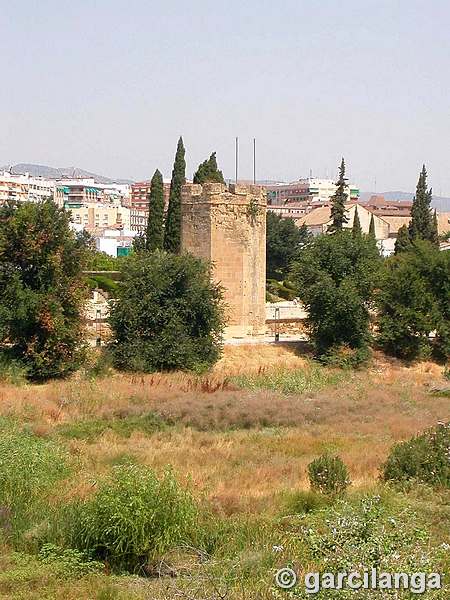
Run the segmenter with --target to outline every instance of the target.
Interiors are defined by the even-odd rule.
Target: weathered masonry
[[[225,333],[225,337],[238,337],[263,334],[265,329],[265,285],[266,207],[266,194],[262,187],[251,185],[230,185],[228,189],[224,185],[217,183],[208,183],[203,185],[187,184],[182,187],[182,249],[210,261],[213,265],[213,278],[225,288],[225,301],[227,305],[227,327]]]

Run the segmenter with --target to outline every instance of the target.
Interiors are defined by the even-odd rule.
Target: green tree
[[[186,180],[185,170],[186,172],[185,151],[182,137],[180,136],[178,143],[173,167],[168,208],[165,226],[164,245],[164,249],[177,255],[181,249],[181,193],[182,187]]]
[[[371,215],[369,227],[369,236],[373,238],[374,239],[376,239],[375,222],[373,213],[371,213]]]
[[[352,230],[353,236],[361,236],[362,234],[362,230],[359,217],[358,211],[358,207],[356,205],[355,207],[355,211],[353,225]]]
[[[113,335],[111,347],[116,367],[125,370],[148,372],[163,370],[196,370],[206,368],[217,360],[221,352],[221,338],[224,322],[221,287],[212,282],[210,268],[204,261],[189,254],[178,255],[157,251],[153,253],[135,253],[127,258],[122,269],[122,278],[114,304],[111,310],[110,323]]]
[[[8,353],[23,363],[31,378],[41,380],[65,375],[75,370],[83,360],[83,310],[87,292],[82,273],[86,259],[86,245],[69,228],[69,213],[59,208],[49,199],[40,203],[24,203],[6,206],[0,209],[0,345],[7,345]]]
[[[163,233],[164,215],[164,200],[163,177],[157,168],[152,178],[148,206],[148,219],[146,233],[146,250],[153,252],[158,249],[162,249],[164,232]]]
[[[396,255],[407,250],[411,248],[411,241],[407,225],[402,225],[404,226],[400,227],[397,233],[397,238],[396,238],[394,251]]]
[[[435,208],[433,215],[432,225],[431,229],[431,233],[430,242],[437,247],[439,247],[439,241],[438,224],[437,213]]]
[[[417,240],[410,244],[410,248],[386,260],[380,280],[380,285],[377,294],[377,303],[379,315],[379,330],[378,341],[388,353],[407,359],[412,359],[427,355],[434,349],[441,356],[450,356],[450,253],[441,252],[429,242]],[[430,334],[436,332],[433,343]]]
[[[336,184],[337,188],[332,200],[331,215],[332,223],[328,229],[329,232],[336,232],[342,230],[344,224],[348,223],[348,218],[345,213],[345,206],[348,196],[346,189],[345,164],[343,157],[341,163],[339,170],[339,178]]]
[[[216,153],[214,151],[207,160],[200,164],[196,173],[194,174],[193,183],[197,184],[201,184],[209,182],[215,182],[225,184],[222,172],[218,168],[216,157]]]
[[[315,346],[318,355],[328,355],[343,346],[356,350],[363,350],[367,348],[369,337],[369,314],[380,261],[379,253],[372,239],[367,236],[354,237],[350,231],[341,231],[332,236],[322,235],[313,239],[299,255],[293,266],[292,279],[308,312],[308,321],[311,339]]]
[[[288,275],[291,263],[297,255],[299,250],[311,237],[305,225],[298,228],[293,219],[287,219],[283,218],[269,210],[267,211],[266,228],[266,263],[267,277],[275,279],[282,280]]]
[[[433,243],[435,235],[433,227],[433,220],[431,208],[432,190],[427,188],[427,172],[424,164],[418,181],[411,211],[411,219],[409,227],[409,235],[411,240],[420,239],[426,240]]]

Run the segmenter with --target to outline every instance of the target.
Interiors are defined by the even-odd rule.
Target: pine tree
[[[395,244],[395,254],[398,254],[407,250],[411,247],[411,241],[407,225],[402,225],[404,226],[400,227],[397,233],[397,238]]]
[[[162,248],[163,244],[163,231],[164,209],[164,200],[163,179],[159,170],[157,169],[154,174],[151,181],[151,187],[149,196],[148,215],[148,220],[146,234],[146,250],[151,251]]]
[[[200,164],[193,178],[193,182],[197,184],[201,184],[209,182],[215,182],[225,184],[222,172],[218,168],[216,154],[214,151],[207,160]]]
[[[345,190],[346,186],[345,169],[345,163],[343,157],[341,163],[339,170],[339,178],[336,184],[337,188],[332,200],[331,214],[332,222],[331,226],[328,229],[329,232],[337,232],[342,230],[344,224],[348,222],[348,219],[345,213],[345,206],[348,196]]]
[[[411,211],[411,219],[409,227],[409,235],[411,240],[422,239],[433,242],[433,225],[431,209],[432,190],[427,188],[427,172],[424,164],[418,181]]]
[[[370,236],[375,239],[376,239],[375,224],[374,218],[374,214],[372,212],[371,216],[369,228],[369,236]]]
[[[354,237],[363,235],[362,234],[362,230],[359,217],[358,211],[358,207],[356,205],[355,207],[355,211],[352,230],[352,234]]]
[[[165,226],[164,243],[164,249],[175,254],[179,253],[181,249],[181,189],[186,180],[185,173],[186,169],[185,154],[185,150],[182,137],[180,136],[178,143],[173,167],[168,209]]]

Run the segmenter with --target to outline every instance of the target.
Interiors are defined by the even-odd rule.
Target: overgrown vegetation
[[[395,445],[382,469],[382,476],[385,481],[402,482],[411,480],[450,488],[450,422],[439,424],[435,427],[431,428],[407,441]]]
[[[110,476],[105,480],[98,483],[97,490],[92,498],[78,502],[67,508],[67,534],[71,544],[100,560],[106,561],[114,568],[144,574],[150,569],[151,563],[160,558],[169,550],[191,541],[196,527],[198,510],[194,501],[189,492],[183,489],[169,471],[160,478],[150,470],[131,465],[114,467]]]

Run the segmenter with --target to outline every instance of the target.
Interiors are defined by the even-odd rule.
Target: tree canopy
[[[330,233],[336,232],[342,230],[344,224],[348,223],[348,218],[345,213],[345,203],[347,202],[348,196],[346,191],[347,179],[345,176],[345,163],[343,157],[339,169],[339,177],[336,183],[337,188],[332,200],[331,215],[332,223],[328,229]]]
[[[284,219],[268,209],[266,223],[266,269],[268,277],[280,280],[284,279],[288,275],[290,268],[292,262],[297,255],[299,250],[311,237],[307,230],[306,226],[298,227],[292,218]]]
[[[182,137],[179,137],[172,173],[168,208],[165,225],[164,244],[164,249],[175,254],[179,253],[181,248],[181,195],[182,187],[186,180],[186,173],[185,150]]]
[[[87,292],[82,273],[86,259],[86,244],[69,229],[69,214],[55,205],[51,200],[38,203],[23,203],[9,205],[0,209],[0,344],[6,345],[10,354],[24,365],[30,377],[34,379],[43,379],[65,375],[78,368],[83,357],[83,310]]]
[[[222,172],[218,168],[216,157],[216,153],[214,151],[207,160],[200,164],[193,178],[193,183],[197,184],[201,184],[209,182],[225,183]]]
[[[158,249],[162,249],[164,233],[163,227],[164,223],[164,196],[163,179],[162,175],[157,168],[152,178],[148,202],[148,218],[146,232],[146,250],[151,251]]]

